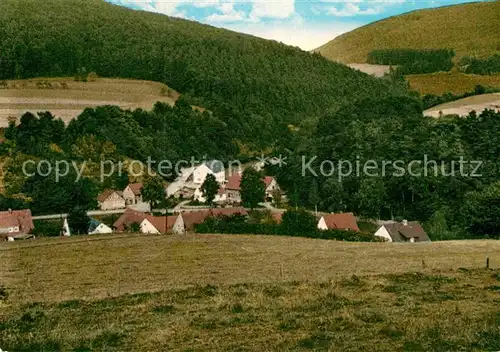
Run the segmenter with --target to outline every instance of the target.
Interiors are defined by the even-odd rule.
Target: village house
[[[132,209],[127,209],[123,215],[115,222],[114,227],[117,232],[124,232],[131,229],[134,224],[136,224],[140,233],[149,234],[160,234],[164,233],[181,234],[188,232],[194,231],[195,225],[203,223],[208,217],[227,216],[237,214],[247,215],[249,213],[243,208],[220,208],[215,209],[196,211],[189,211],[167,217],[163,216],[153,216],[147,213],[136,211]]]
[[[420,242],[429,242],[431,241],[425,231],[422,227],[419,222],[408,222],[406,219],[401,222],[391,222],[384,224],[376,231],[374,235],[378,237],[384,238],[388,242],[407,242],[411,243]]]
[[[26,238],[31,237],[29,234],[33,231],[34,227],[31,210],[27,209],[22,210],[11,210],[0,212],[0,238],[11,241],[17,239],[22,239]]]
[[[275,178],[271,176],[266,176],[263,180],[265,184],[266,200],[271,201],[274,199],[275,192],[277,191],[281,191],[281,190]]]
[[[125,188],[123,192],[123,197],[125,201],[125,205],[136,210],[143,211],[150,211],[150,203],[144,202],[142,196],[141,192],[143,185],[142,183],[132,183]]]
[[[107,189],[101,193],[98,197],[98,204],[100,209],[104,211],[109,210],[123,209],[127,206],[122,192],[113,190],[111,189]]]
[[[196,191],[200,192],[200,187],[205,181],[206,177],[210,174],[214,175],[217,182],[222,186],[225,182],[226,177],[223,162],[216,160],[207,161],[195,167],[186,168],[182,169],[180,174],[175,181],[170,184],[166,189],[167,197],[173,196],[177,198],[186,199],[193,197]]]
[[[224,188],[225,192],[225,200],[229,203],[233,203],[237,204],[241,203],[241,188],[240,186],[242,177],[241,173],[235,173],[229,177],[227,183]],[[265,185],[265,195],[266,201],[272,201],[274,197],[276,191],[281,190],[275,178],[271,176],[267,176],[262,179]]]
[[[108,226],[100,221],[96,219],[91,219],[90,222],[88,232],[89,235],[100,234],[109,234],[113,232],[113,230]]]
[[[347,230],[359,232],[360,230],[357,224],[355,216],[351,213],[339,213],[335,214],[326,214],[321,217],[318,222],[317,226],[319,230]]]

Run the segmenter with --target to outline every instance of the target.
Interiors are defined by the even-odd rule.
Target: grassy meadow
[[[462,350],[500,350],[500,241],[458,241],[421,244],[348,243],[300,238],[260,236],[189,235],[185,237],[123,235],[39,240],[31,242],[2,244],[0,248],[0,279],[9,297],[0,303],[0,347],[9,351],[106,351],[305,350],[357,351],[363,349],[382,351],[407,350],[457,351]],[[490,258],[491,270],[485,269],[486,256]]]
[[[85,108],[103,105],[117,105],[124,109],[132,109],[141,108],[149,111],[157,101],[173,104],[178,97],[178,93],[172,90],[165,85],[157,82],[123,79],[114,79],[96,78],[86,82],[77,82],[70,78],[39,78],[35,79],[6,81],[6,86],[0,86],[0,127],[8,127],[8,117],[19,117],[27,111],[35,112],[42,111],[49,111],[67,123],[72,119],[78,116]]]

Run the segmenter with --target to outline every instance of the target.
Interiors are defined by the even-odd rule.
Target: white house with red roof
[[[126,206],[136,210],[143,211],[150,211],[150,204],[143,201],[143,199],[141,191],[143,187],[143,183],[130,183],[124,190],[122,194],[125,201]]]

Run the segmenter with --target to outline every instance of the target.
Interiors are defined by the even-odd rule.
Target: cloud
[[[279,18],[281,19],[288,18],[294,14],[295,14],[295,0],[282,0],[280,1],[272,0],[269,2],[265,2],[261,0],[254,0],[252,8],[249,17],[256,20],[259,20],[263,18]]]
[[[237,11],[234,7],[234,3],[224,3],[217,8],[219,13],[212,14],[205,18],[205,21],[210,22],[237,22],[246,20],[246,15],[244,11]]]
[[[375,15],[380,13],[384,10],[381,6],[371,7],[366,8],[361,10],[360,6],[356,5],[353,3],[347,3],[341,8],[333,7],[329,7],[325,9],[328,14],[340,17],[345,17],[365,15]]]

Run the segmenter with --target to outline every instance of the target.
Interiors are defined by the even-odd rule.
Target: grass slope
[[[420,49],[447,48],[455,50],[458,59],[463,56],[469,56],[488,57],[500,51],[500,27],[497,22],[500,17],[500,1],[492,1],[457,5],[416,11],[388,18],[362,27],[340,36],[315,50],[329,59],[346,63],[366,63],[368,53],[375,49],[406,48]]]
[[[157,82],[121,79],[106,79],[98,78],[88,82],[76,82],[70,79],[58,78],[45,78],[25,80],[15,80],[6,82],[7,85],[0,89],[0,127],[8,127],[8,117],[18,117],[28,111],[35,113],[39,111],[49,111],[66,122],[78,116],[85,108],[103,105],[116,105],[126,109],[132,109],[141,108],[149,111],[156,102],[160,101],[173,105],[179,94],[169,89],[166,85]]]
[[[196,236],[185,239],[156,236],[126,236],[121,238],[98,237],[90,241],[80,238],[8,244],[0,247],[2,262],[0,276],[10,293],[9,299],[0,305],[0,344],[9,351],[94,351],[279,350],[368,350],[372,351],[417,350],[451,351],[466,350],[500,350],[498,294],[500,287],[500,271],[476,269],[484,265],[484,256],[498,254],[499,246],[496,241],[469,241],[415,245],[369,244],[344,243],[306,239],[250,236]],[[424,257],[427,264],[423,270],[421,261]]]
[[[441,95],[447,93],[459,94],[473,91],[477,84],[487,87],[500,88],[500,74],[487,76],[485,75],[480,75],[466,74],[458,72],[440,72],[438,73],[415,75],[409,75],[405,77],[409,82],[411,89],[415,90],[424,95],[427,94]]]
[[[435,106],[423,112],[427,116],[438,117],[442,115],[452,115],[467,116],[471,111],[475,111],[479,115],[483,110],[487,109],[500,111],[500,93],[494,93],[488,94],[474,96],[443,104]]]
[[[495,258],[500,251],[500,241],[474,241],[440,242],[412,246],[377,243],[349,243],[299,238],[264,236],[193,235],[188,237],[142,236],[127,236],[123,237],[107,236],[39,240],[32,242],[5,244],[0,247],[0,252],[3,262],[0,268],[0,279],[12,293],[12,299],[19,302],[104,298],[109,296],[182,287],[193,284],[271,283],[276,281],[307,280],[323,281],[351,275],[401,273],[422,269],[422,260],[426,260],[426,268],[445,270],[462,267],[473,268],[484,267],[486,255]]]

